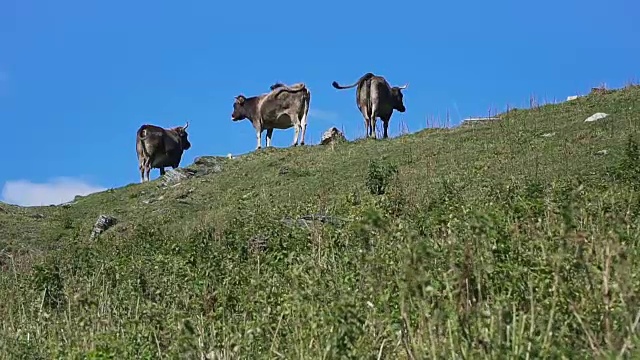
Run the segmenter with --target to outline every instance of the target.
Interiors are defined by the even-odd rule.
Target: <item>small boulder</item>
[[[278,174],[280,175],[284,175],[288,174],[290,170],[289,169],[288,167],[284,166],[282,167],[280,167]]]
[[[605,113],[598,112],[585,119],[584,122],[591,122],[606,118],[609,115]]]
[[[218,157],[214,156],[202,156],[195,159],[193,165],[188,168],[198,174],[198,176],[221,172],[223,169],[223,158]]]
[[[90,240],[93,240],[99,235],[117,223],[117,220],[113,217],[106,215],[100,215],[94,225],[93,229],[91,233]]]
[[[250,253],[255,254],[262,253],[266,251],[268,247],[268,242],[269,238],[266,236],[261,235],[257,235],[255,236],[254,236],[248,240],[248,249]]]
[[[295,219],[288,217],[283,218],[281,221],[285,224],[291,226],[297,226],[301,227],[308,228],[313,225],[314,222],[319,222],[326,225],[331,225],[337,227],[339,227],[344,224],[348,220],[342,218],[329,215],[319,214],[308,214]]]
[[[331,128],[324,132],[321,139],[321,145],[325,145],[333,143],[340,141],[346,141],[346,137],[344,135],[340,130],[335,127],[331,127]]]
[[[171,169],[166,172],[164,176],[162,176],[162,182],[164,186],[169,186],[169,185],[177,183],[189,177],[189,174],[183,171],[185,169],[177,168],[175,169]]]

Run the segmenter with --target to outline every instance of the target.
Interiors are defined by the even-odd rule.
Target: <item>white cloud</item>
[[[338,114],[334,112],[330,111],[316,109],[314,108],[310,108],[309,111],[308,116],[311,118],[320,119],[318,120],[334,121],[338,119]]]
[[[2,189],[2,201],[7,203],[24,206],[39,206],[55,204],[56,205],[71,201],[77,195],[83,196],[92,193],[107,190],[105,188],[87,183],[81,180],[65,177],[59,177],[50,180],[45,183],[36,183],[26,180],[6,181]]]

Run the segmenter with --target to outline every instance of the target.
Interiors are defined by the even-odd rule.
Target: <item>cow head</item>
[[[402,113],[403,113],[407,110],[406,109],[403,102],[403,97],[402,90],[406,89],[408,85],[404,85],[399,87],[395,86],[391,88],[391,95],[393,103],[393,108],[398,111]]]
[[[247,112],[244,105],[245,105],[247,98],[243,95],[239,95],[235,97],[235,101],[233,107],[233,111],[231,117],[233,121],[237,121],[242,120],[247,118]]]
[[[181,126],[173,128],[172,130],[174,130],[178,136],[180,140],[180,142],[182,150],[188,150],[191,146],[191,145],[188,139],[188,134],[186,131],[189,125],[189,124],[188,120],[185,125],[186,126]]]

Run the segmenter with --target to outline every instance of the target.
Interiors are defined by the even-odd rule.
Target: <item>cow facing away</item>
[[[187,150],[191,147],[186,130],[189,125],[188,121],[184,126],[173,127],[168,129],[153,125],[145,124],[140,127],[137,132],[136,145],[136,149],[138,158],[141,182],[149,181],[149,174],[152,168],[159,168],[161,176],[165,174],[165,167],[177,168],[181,160],[183,152]]]
[[[262,132],[266,130],[266,147],[272,146],[272,135],[274,129],[287,129],[293,126],[295,131],[292,146],[304,145],[310,99],[310,92],[304,83],[297,83],[290,86],[275,82],[271,87],[271,92],[248,98],[241,94],[235,97],[231,119],[235,121],[249,119],[255,129],[257,142],[256,150],[262,147],[261,138]],[[298,139],[300,134],[300,143]]]
[[[386,79],[382,76],[375,75],[369,72],[365,74],[357,81],[353,85],[343,86],[339,85],[336,81],[332,81],[332,86],[337,89],[346,89],[356,87],[356,103],[363,116],[368,137],[372,136],[376,139],[376,119],[379,118],[383,121],[383,138],[388,138],[388,125],[394,110],[404,113],[406,109],[403,102],[403,97],[402,90],[406,89],[408,85],[398,86],[390,86]]]

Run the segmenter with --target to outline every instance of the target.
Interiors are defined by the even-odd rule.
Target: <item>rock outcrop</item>
[[[93,240],[99,235],[117,223],[117,221],[114,217],[106,215],[100,215],[95,223],[91,233],[90,240]]]
[[[335,127],[331,127],[331,128],[324,132],[321,139],[321,145],[325,145],[338,142],[341,141],[346,141],[346,137],[344,135],[340,130]]]

